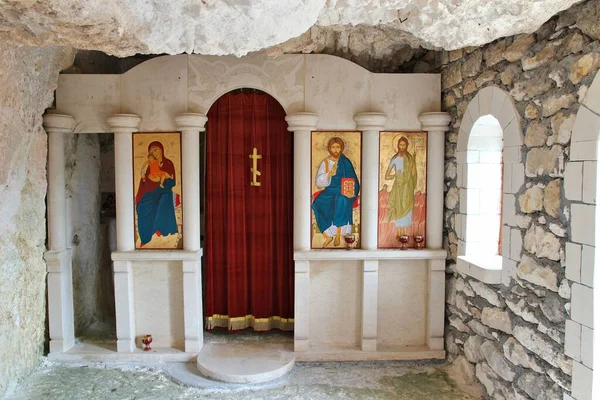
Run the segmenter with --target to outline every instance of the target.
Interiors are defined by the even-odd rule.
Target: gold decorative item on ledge
[[[424,243],[424,235],[418,234],[414,236],[414,240],[416,249],[420,249],[419,250],[424,248],[423,241]]]
[[[144,345],[143,351],[150,351],[151,349],[150,345],[152,342],[152,335],[148,334],[142,336],[142,342]]]
[[[410,237],[407,235],[400,235],[399,237],[398,235],[398,240],[400,243],[400,248],[401,250],[405,250],[407,249],[407,245],[409,241]]]
[[[348,235],[344,236],[344,239],[347,244],[346,250],[351,250],[355,248],[356,246],[356,236],[354,235]]]

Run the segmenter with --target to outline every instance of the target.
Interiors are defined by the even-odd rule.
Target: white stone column
[[[205,131],[206,116],[201,114],[185,113],[174,117],[178,128],[182,133],[182,184],[185,188],[183,192],[182,206],[183,210],[183,236],[184,250],[198,253],[198,258],[193,261],[186,260],[182,262],[183,274],[184,316],[185,351],[195,353],[200,351],[203,345],[202,283],[201,276],[201,266],[200,262],[201,250],[200,229],[201,225],[200,214],[200,133]]]
[[[196,251],[200,250],[201,243],[200,238],[200,225],[201,227],[200,213],[200,133],[205,131],[205,125],[207,118],[204,114],[186,113],[175,116],[175,121],[179,130],[182,132],[182,183],[185,187],[182,203],[183,211],[183,235],[184,249],[188,251]]]
[[[444,191],[444,171],[445,149],[445,133],[448,129],[451,118],[450,114],[443,112],[422,113],[419,118],[423,130],[428,132],[427,145],[428,152],[427,157],[427,203],[426,208],[427,212],[426,225],[426,247],[433,249],[442,249],[443,237]]]
[[[118,114],[108,117],[107,121],[114,133],[116,207],[117,252],[135,251],[134,212],[133,163],[132,133],[137,131],[141,118],[133,114]],[[132,263],[126,260],[113,261],[114,275],[116,323],[117,333],[117,352],[131,352],[135,350],[135,326]]]
[[[294,312],[294,350],[297,352],[305,352],[309,350],[309,329],[310,293],[310,261],[302,260],[297,260],[295,263],[295,289]]]
[[[132,133],[137,131],[141,118],[133,114],[117,114],[108,118],[107,121],[114,133],[115,171],[116,205],[117,245],[117,251],[135,251],[134,210],[133,165]]]
[[[362,336],[361,349],[364,351],[377,351],[377,340],[378,328],[377,324],[378,316],[378,283],[379,279],[378,274],[378,270],[379,260],[363,260],[363,297],[362,320]]]
[[[428,309],[427,338],[427,345],[430,350],[444,350],[444,320],[445,306],[444,302],[445,296],[445,259],[435,259],[428,262],[429,266]]]
[[[318,119],[317,114],[303,112],[286,115],[288,130],[294,132],[294,222],[293,235],[294,251],[310,251],[311,207],[311,132],[315,130]],[[294,319],[294,351],[308,351],[309,345],[310,279],[310,261],[295,261],[295,286]]]
[[[116,318],[117,352],[132,352],[136,349],[135,338],[136,333],[135,328],[134,297],[132,269],[132,262],[127,260],[115,260],[113,262]]]
[[[360,240],[361,248],[369,250],[377,248],[378,228],[378,195],[379,173],[379,132],[383,130],[387,117],[382,113],[370,112],[356,114],[354,118],[357,124],[357,129],[363,132],[362,137],[362,164],[361,191],[360,197],[361,201],[361,213],[362,217],[361,236]]]
[[[305,251],[310,249],[311,209],[310,192],[311,194],[311,132],[316,129],[318,118],[317,114],[303,112],[286,115],[285,119],[288,123],[288,131],[294,131],[294,205],[293,209],[294,215],[293,242],[295,251]]]
[[[64,143],[64,136],[72,132],[75,124],[73,116],[58,114],[45,114],[43,118],[43,126],[48,134],[48,192],[47,197],[49,250],[44,255],[47,265],[50,352],[65,352],[74,345],[74,321],[71,254],[67,244],[68,240],[67,236],[65,164]]]

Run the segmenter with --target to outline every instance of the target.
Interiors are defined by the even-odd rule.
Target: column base
[[[200,352],[203,346],[203,340],[198,339],[196,340],[185,340],[185,352],[188,353],[196,353]]]
[[[50,339],[50,353],[62,353],[66,352],[74,346],[74,340],[72,340]]]
[[[199,353],[203,346],[203,332],[202,291],[202,286],[200,260],[202,253],[201,249],[196,252],[196,260],[182,262],[183,280],[184,312],[185,346],[185,353]]]
[[[431,350],[444,350],[444,338],[442,337],[429,337],[427,341],[427,347]]]
[[[294,342],[294,351],[297,352],[307,352],[309,349],[309,341],[306,339],[295,339]]]
[[[118,339],[117,342],[117,352],[132,352],[136,349],[135,340],[133,339]]]
[[[50,352],[64,352],[71,348],[74,344],[74,325],[73,294],[71,252],[70,250],[62,250],[60,251],[47,251],[44,255],[47,268],[48,300],[49,332],[50,336]]]
[[[377,339],[369,338],[363,338],[362,340],[361,349],[364,351],[377,351]]]

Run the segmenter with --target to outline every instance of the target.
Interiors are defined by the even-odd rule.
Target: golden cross
[[[253,172],[252,182],[249,184],[252,186],[261,186],[261,183],[257,181],[257,176],[261,176],[261,172],[257,170],[257,160],[262,159],[262,155],[257,154],[257,149],[253,147],[253,153],[249,156],[253,161],[253,165],[251,169],[252,174]]]

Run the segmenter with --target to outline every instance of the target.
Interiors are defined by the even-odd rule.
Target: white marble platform
[[[445,359],[445,350],[432,350],[425,346],[378,346],[377,351],[366,351],[362,350],[358,347],[352,348],[328,347],[311,347],[307,352],[296,352],[296,361],[301,362],[326,362],[349,361],[370,361],[415,360],[438,359]]]
[[[66,352],[52,352],[48,354],[48,359],[54,361],[71,363],[88,362],[176,362],[194,362],[198,353],[187,353],[180,349],[161,347],[154,347],[149,351],[144,351],[138,347],[132,352],[117,352],[117,347],[116,342],[105,342],[99,343],[87,342],[76,344]]]
[[[277,379],[291,371],[295,362],[293,344],[289,343],[276,344],[270,343],[265,344],[259,343],[207,343],[197,357],[197,363],[198,369],[203,376],[219,381],[235,383],[256,383],[265,382]]]

